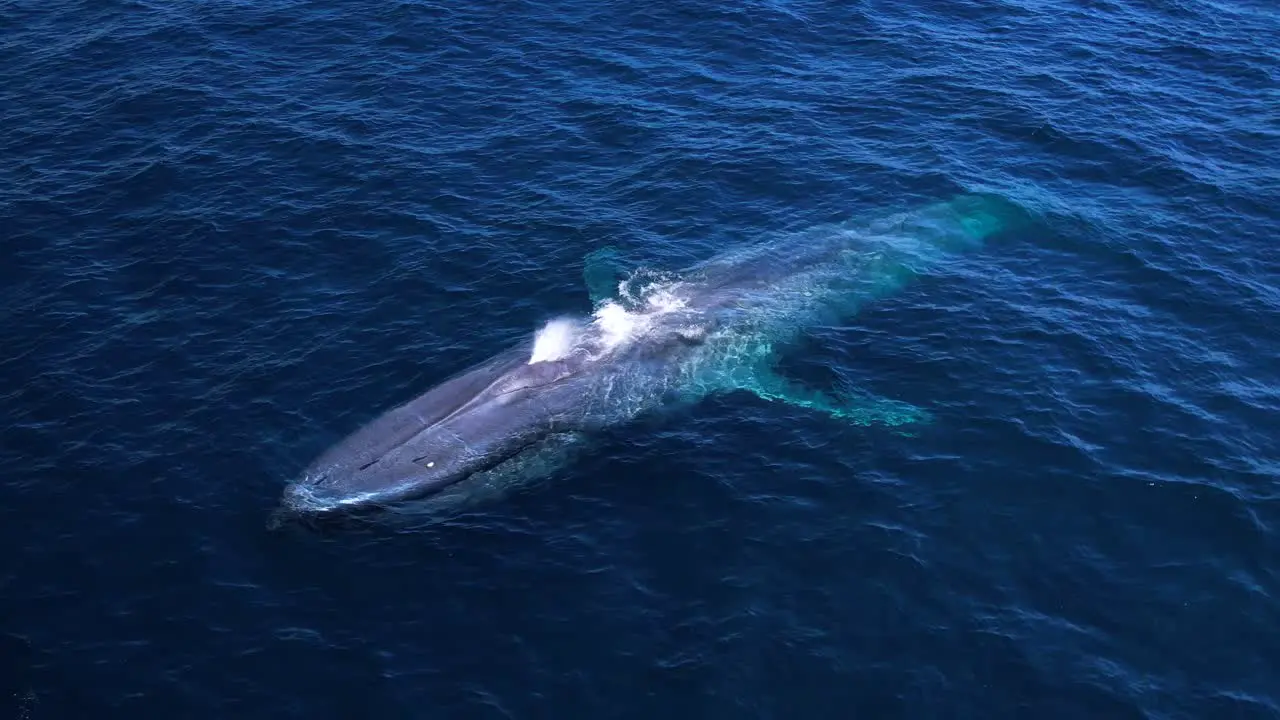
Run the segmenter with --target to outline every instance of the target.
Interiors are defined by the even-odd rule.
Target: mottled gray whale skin
[[[384,505],[424,496],[456,480],[489,467],[553,431],[557,427],[556,416],[543,396],[549,386],[566,379],[575,368],[565,361],[528,364],[528,352],[521,346],[448,380],[407,403],[386,412],[322,454],[305,470],[302,481],[286,489],[286,504],[297,510],[323,511],[368,505]]]
[[[714,392],[740,390],[862,424],[902,425],[927,420],[925,411],[894,400],[853,393],[837,397],[796,385],[773,371],[777,353],[807,325],[848,316],[865,303],[892,292],[953,254],[979,248],[986,239],[1026,220],[1025,212],[1010,202],[991,195],[962,195],[947,201],[867,222],[828,226],[727,252],[674,275],[638,272],[618,282],[619,271],[602,255],[588,259],[586,273],[595,309],[593,316],[560,319],[538,335],[450,378],[417,397],[382,414],[321,454],[286,488],[275,518],[325,516],[372,510],[466,507],[552,470],[596,431],[672,403],[692,403]]]

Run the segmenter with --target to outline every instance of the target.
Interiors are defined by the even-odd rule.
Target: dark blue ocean
[[[1280,9],[1265,0],[1167,0],[490,2],[8,0],[0,9],[0,716],[26,718],[735,719],[739,718],[1279,718],[1280,701]],[[539,486],[428,530],[268,531],[282,489],[318,452],[379,413],[528,335],[553,316],[591,311],[581,272],[587,254],[609,246],[654,268],[679,269],[724,250],[891,207],[909,209],[965,192],[995,193],[1025,208],[1034,222],[836,323],[807,329],[784,370],[812,387],[855,386],[929,410],[933,420],[909,430],[856,426],[737,392],[612,431],[601,446]]]

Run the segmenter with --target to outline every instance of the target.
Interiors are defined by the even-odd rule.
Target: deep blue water
[[[0,3],[0,543],[0,625],[6,710],[31,718],[1255,718],[1280,717],[1280,250],[1280,13],[1268,2],[1190,0],[771,2],[75,2]],[[270,533],[265,522],[286,481],[320,450],[375,414],[524,336],[554,314],[586,311],[582,257],[609,244],[655,267],[679,268],[739,242],[764,240],[887,205],[910,207],[972,190],[1002,194],[1038,218],[1018,236],[949,265],[840,325],[812,329],[786,369],[815,386],[849,382],[929,409],[935,421],[909,435],[845,424],[743,395],[719,396],[664,421],[617,429],[603,447],[541,487],[429,532]]]

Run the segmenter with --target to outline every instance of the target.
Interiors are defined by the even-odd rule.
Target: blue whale
[[[736,248],[676,273],[635,270],[625,274],[617,258],[605,250],[588,257],[584,271],[594,310],[592,314],[554,319],[532,336],[374,419],[320,455],[286,487],[274,518],[331,516],[336,514],[456,510],[496,496],[565,465],[600,431],[671,404],[687,404],[721,391],[745,391],[859,424],[902,425],[926,420],[925,411],[898,401],[866,395],[833,395],[797,385],[774,370],[778,354],[808,326],[846,318],[862,305],[894,291],[954,255],[982,247],[987,240],[1025,221],[1026,213],[1014,203],[990,194],[967,194],[910,211],[812,229],[767,242]]]

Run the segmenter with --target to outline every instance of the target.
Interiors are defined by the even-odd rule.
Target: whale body
[[[638,270],[626,276],[608,250],[588,257],[584,271],[593,306],[593,314],[559,318],[503,352],[461,372],[368,423],[322,453],[288,484],[273,519],[413,509],[459,509],[498,495],[571,462],[596,433],[665,406],[693,403],[716,392],[745,391],[859,424],[901,425],[925,421],[927,412],[902,402],[868,395],[835,396],[798,385],[773,370],[780,352],[808,326],[846,318],[864,304],[894,291],[953,255],[977,249],[992,237],[1023,223],[1027,215],[1018,205],[992,194],[969,194],[869,221],[827,226],[727,251],[675,274]]]

